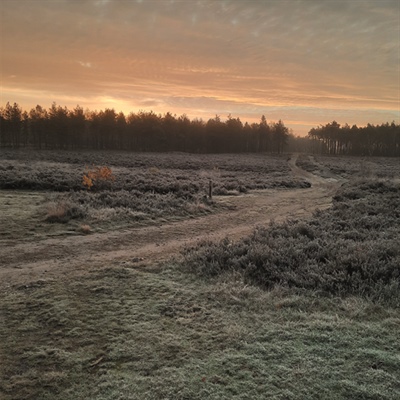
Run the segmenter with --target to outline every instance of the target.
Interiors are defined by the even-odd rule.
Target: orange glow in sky
[[[77,105],[94,110],[112,108],[125,113],[152,110],[157,113],[187,114],[191,118],[209,119],[218,114],[224,120],[228,114],[248,122],[259,121],[262,114],[270,121],[283,120],[296,134],[303,135],[312,127],[335,120],[341,123],[364,125],[368,123],[400,122],[400,2],[396,0],[312,0],[231,0],[184,0],[138,0],[134,1],[102,0],[0,0],[0,106],[16,102],[27,110],[39,104],[48,108],[52,102],[72,108]]]

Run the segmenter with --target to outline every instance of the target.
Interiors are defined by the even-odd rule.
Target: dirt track
[[[316,208],[325,209],[331,205],[332,197],[341,183],[336,177],[322,178],[304,171],[295,165],[297,156],[294,156],[289,162],[294,174],[309,181],[312,186],[307,189],[272,190],[254,191],[250,194],[232,197],[216,197],[215,201],[231,206],[226,211],[194,219],[164,224],[159,226],[151,226],[84,236],[57,237],[38,241],[22,242],[17,240],[0,247],[0,285],[28,284],[43,279],[61,279],[71,274],[81,274],[90,268],[123,263],[128,266],[138,266],[152,265],[178,254],[181,248],[186,245],[193,245],[198,241],[207,239],[216,240],[226,237],[234,240],[249,234],[258,225],[265,224],[272,220],[279,221],[289,217],[302,217],[310,215]]]

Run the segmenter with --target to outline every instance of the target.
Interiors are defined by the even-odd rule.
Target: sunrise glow
[[[282,119],[297,135],[305,135],[313,127],[334,120],[344,123],[363,125],[369,123],[400,122],[400,3],[396,0],[326,1],[322,0],[242,1],[149,1],[58,1],[0,0],[1,54],[0,71],[1,75],[0,106],[15,102],[27,110],[39,104],[48,108],[52,102],[69,107],[80,106],[94,110],[110,108],[126,113],[144,110],[160,113],[186,114],[191,118],[209,119],[218,114],[223,119],[230,114],[248,122],[258,121],[263,114],[271,121]]]

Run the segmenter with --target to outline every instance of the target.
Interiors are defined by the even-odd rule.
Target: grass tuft
[[[85,218],[87,214],[85,208],[81,204],[77,204],[68,200],[62,200],[67,197],[65,195],[56,201],[52,201],[47,204],[47,212],[45,218],[46,221],[52,223],[66,223],[72,219],[81,219]]]
[[[84,234],[90,234],[92,231],[91,227],[88,225],[86,224],[84,224],[80,226],[80,231]]]

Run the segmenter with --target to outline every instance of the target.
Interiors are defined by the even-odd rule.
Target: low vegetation
[[[400,163],[398,158],[372,157],[353,157],[349,156],[345,157],[330,156],[324,155],[314,155],[300,154],[296,162],[298,166],[307,171],[324,176],[335,175],[340,176],[347,179],[356,177],[359,178],[366,178],[371,179],[375,178],[392,179],[400,176]]]
[[[276,287],[294,288],[299,292],[311,290],[322,294],[335,296],[354,295],[365,297],[373,301],[400,306],[400,250],[399,246],[400,228],[400,184],[376,180],[360,180],[352,183],[345,184],[334,198],[333,207],[327,211],[315,213],[313,218],[306,221],[294,220],[259,228],[250,237],[235,243],[225,240],[219,243],[206,242],[187,250],[185,254],[187,267],[202,276],[211,277],[228,272],[240,273],[246,283],[269,289]]]
[[[310,186],[308,182],[293,177],[285,157],[248,155],[222,155],[152,154],[88,152],[67,152],[41,151],[35,152],[2,150],[0,162],[0,189],[39,191],[46,191],[48,199],[45,221],[63,223],[79,220],[94,226],[109,223],[112,218],[114,224],[122,223],[187,217],[199,215],[217,210],[219,206],[208,198],[210,180],[212,183],[213,195],[238,195],[251,190],[273,188],[302,188]]]
[[[115,177],[112,172],[110,168],[106,166],[94,167],[86,171],[82,178],[82,182],[83,186],[89,190],[94,189],[98,190],[102,188],[106,185],[111,185],[111,182],[115,182]]]
[[[343,399],[396,400],[400,398],[400,298],[399,291],[400,183],[375,177],[379,172],[371,166],[371,174],[347,160],[303,157],[299,163],[308,163],[319,174],[332,173],[332,165],[350,164],[348,177],[353,176],[334,196],[332,209],[317,211],[311,218],[261,226],[249,237],[237,242],[225,240],[218,243],[205,242],[184,251],[184,258],[158,266],[144,266],[137,259],[82,265],[84,272],[72,270],[60,279],[44,275],[26,284],[3,283],[0,293],[0,398],[7,400],[94,399],[98,400],[199,399]],[[176,209],[185,207],[185,196],[169,192],[160,193],[135,189],[113,189],[104,190],[78,190],[50,193],[48,215],[77,219],[82,234],[90,233],[93,228],[80,213],[117,213],[119,208],[153,214],[158,206],[157,196],[174,204],[181,201]],[[164,173],[163,162],[170,162],[170,168],[177,168],[177,161],[167,155],[161,155],[143,168],[140,173],[157,176]],[[99,158],[93,161],[97,165],[111,165],[117,183],[126,166]],[[71,168],[75,163],[60,159],[59,168]],[[181,174],[193,174],[195,168],[181,168]],[[219,171],[228,171],[221,166],[229,160],[228,156],[219,163]],[[76,169],[78,178],[82,170],[80,160]],[[216,173],[212,167],[200,170]],[[247,168],[258,168],[256,161]]]
[[[85,275],[65,280],[42,279],[27,285],[15,285],[0,293],[4,322],[0,326],[0,351],[2,362],[0,366],[0,397],[5,400],[134,399],[297,399],[398,399],[400,395],[399,381],[400,377],[400,343],[398,339],[400,320],[398,309],[371,302],[359,296],[337,297],[322,297],[311,291],[300,294],[280,286],[268,291],[252,285],[245,285],[233,274],[215,277],[212,281],[201,280],[193,274],[186,274],[174,266],[142,269],[132,261],[121,264],[110,263],[106,268],[88,270]]]
[[[38,152],[0,150],[0,188],[7,189],[68,191],[78,191],[88,186],[82,185],[82,177],[91,166],[110,167],[115,178],[111,185],[112,190],[138,190],[144,192],[149,191],[163,194],[167,192],[179,193],[182,197],[191,194],[206,194],[209,180],[213,180],[215,194],[225,194],[230,191],[243,192],[256,189],[279,188],[303,188],[310,185],[292,176],[286,157],[266,155],[200,155],[177,153],[162,153],[76,152],[36,151]]]

